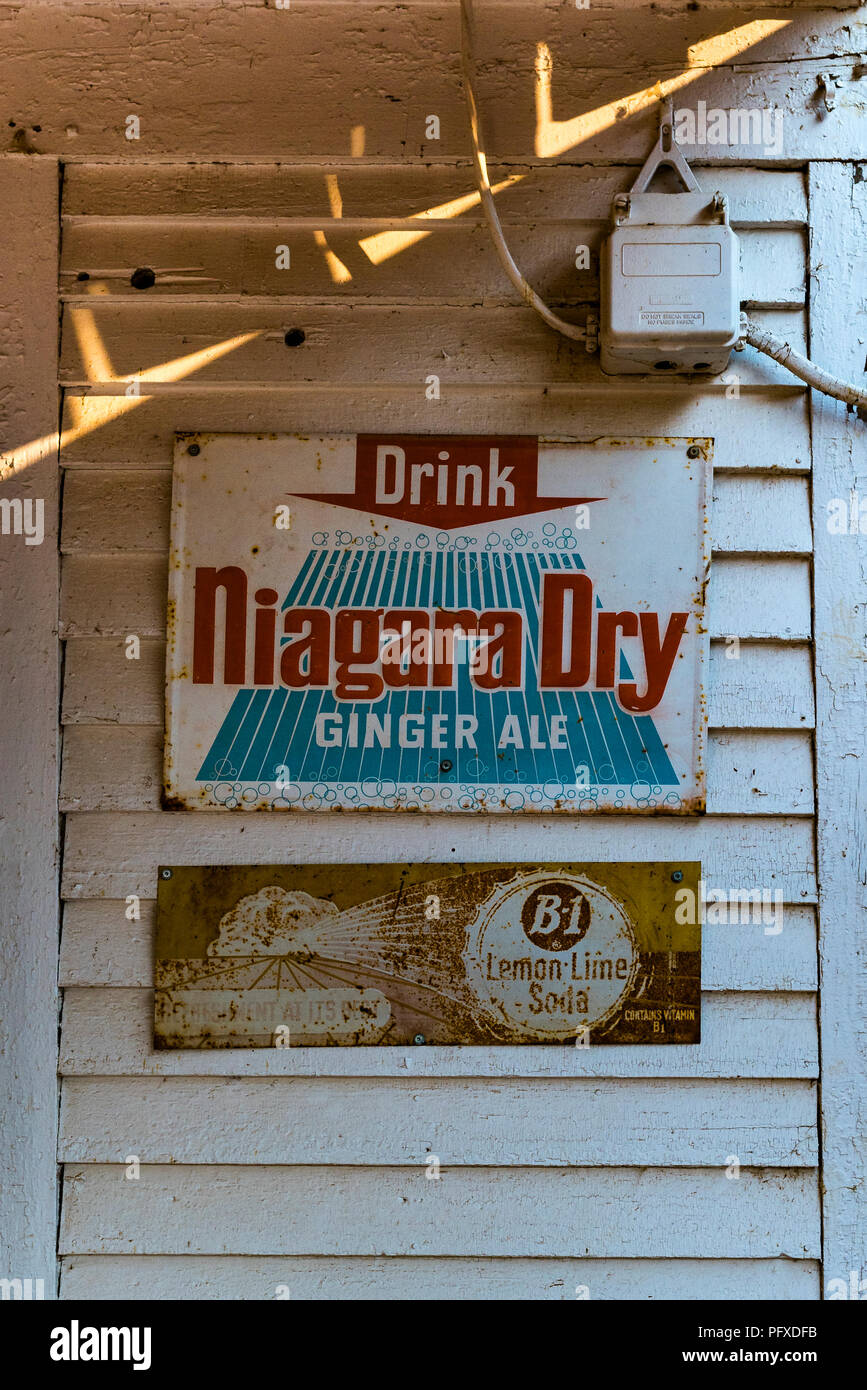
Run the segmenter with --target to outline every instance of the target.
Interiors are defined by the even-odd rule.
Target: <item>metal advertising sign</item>
[[[156,942],[155,1041],[156,1048],[245,1047],[316,1045],[559,1043],[698,1043],[700,1039],[700,929],[696,907],[701,864],[689,863],[476,864],[375,864],[280,866],[177,867],[160,869]]]
[[[254,436],[217,434],[180,437],[175,458],[168,628],[165,807],[249,809],[693,813],[704,809],[703,609],[708,560],[704,511],[710,440],[597,440],[448,436]]]

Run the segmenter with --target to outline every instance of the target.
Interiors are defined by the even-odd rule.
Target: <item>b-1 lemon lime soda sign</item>
[[[702,676],[707,640],[703,609],[708,563],[705,513],[710,441],[689,439],[572,440],[563,438],[369,435],[319,437],[200,434],[178,438],[175,453],[169,595],[164,803],[168,808],[550,812],[696,813],[705,806]]]
[[[694,910],[702,874],[698,861],[624,863],[353,864],[163,866],[158,875],[155,951],[154,1039],[156,1048],[527,1044],[697,1044],[700,1040],[700,926]]]

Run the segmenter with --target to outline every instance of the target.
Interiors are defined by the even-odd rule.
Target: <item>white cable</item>
[[[586,341],[587,334],[584,328],[562,319],[549,308],[533,289],[521,273],[508,248],[499,219],[487,173],[486,157],[473,85],[473,33],[472,0],[461,0],[461,60],[463,79],[468,108],[473,151],[473,162],[481,205],[499,258],[504,270],[526,304],[537,312],[548,325],[570,338],[579,341]]]
[[[545,304],[521,273],[508,248],[496,208],[488,177],[485,151],[473,82],[474,58],[472,0],[461,0],[461,65],[469,115],[474,167],[481,205],[500,261],[508,277],[528,306],[534,309],[548,325],[573,340],[587,342],[586,329],[562,319]],[[867,409],[867,390],[856,387],[820,368],[782,339],[761,328],[746,316],[742,315],[743,340],[778,362],[810,386],[830,396],[862,409]]]
[[[854,406],[867,407],[867,390],[856,387],[832,375],[795,350],[786,342],[761,327],[744,314],[742,322],[744,340],[761,352],[771,357],[809,385],[826,394]]]

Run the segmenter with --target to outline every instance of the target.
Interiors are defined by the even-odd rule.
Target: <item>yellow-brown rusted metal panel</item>
[[[159,871],[155,984],[155,1043],[158,1048],[324,1045],[552,1043],[698,1043],[700,1036],[700,865],[696,863],[596,863],[572,864],[374,864],[279,866],[167,867]]]

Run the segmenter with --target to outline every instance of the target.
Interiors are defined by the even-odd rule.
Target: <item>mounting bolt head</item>
[[[622,193],[615,196],[612,209],[613,219],[615,225],[625,220],[629,217],[631,202],[630,195],[626,193]]]

